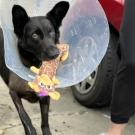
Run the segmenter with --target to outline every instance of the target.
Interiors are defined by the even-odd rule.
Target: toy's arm
[[[69,52],[67,51],[65,52],[64,52],[60,59],[60,61],[64,62],[65,61],[66,61],[69,55]]]
[[[39,69],[33,66],[29,69],[36,74],[39,74]]]

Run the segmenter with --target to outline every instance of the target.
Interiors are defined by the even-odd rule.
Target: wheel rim
[[[86,94],[90,92],[92,89],[94,85],[97,75],[98,69],[96,69],[89,77],[80,83],[76,85],[75,86],[77,91],[82,94]]]

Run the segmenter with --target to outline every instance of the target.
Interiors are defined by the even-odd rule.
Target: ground
[[[53,135],[98,135],[98,134],[103,132],[106,130],[109,123],[109,110],[108,108],[95,110],[86,108],[82,106],[76,102],[72,95],[71,89],[67,87],[67,89],[60,90],[62,95],[62,96],[61,100],[57,102],[51,101],[50,116],[50,124],[51,130]],[[24,135],[24,131],[21,123],[18,117],[18,115],[8,93],[8,89],[4,84],[0,78],[0,92],[1,90],[0,97],[0,135],[15,135],[13,134],[20,135]],[[29,104],[28,102],[24,101],[24,105],[31,118],[33,123],[37,130],[38,134],[39,135],[41,135],[40,124],[40,112],[39,105],[37,104]],[[125,135],[134,135],[135,131],[135,117],[133,117],[125,131]]]

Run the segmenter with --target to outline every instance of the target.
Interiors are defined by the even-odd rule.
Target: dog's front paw
[[[43,135],[52,135],[50,129],[49,128],[45,128],[41,131],[43,131]]]

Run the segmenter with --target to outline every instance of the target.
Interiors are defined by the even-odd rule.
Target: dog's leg
[[[50,97],[43,97],[45,98],[41,98],[40,101],[41,114],[42,120],[41,126],[43,134],[44,135],[51,135],[50,129],[49,126],[49,120],[48,122],[49,116],[48,115],[49,111],[50,99]]]
[[[37,135],[35,128],[34,128],[28,115],[25,111],[21,100],[18,96],[16,92],[11,90],[10,89],[10,94],[13,101],[18,112],[20,118],[24,127],[26,135]]]

